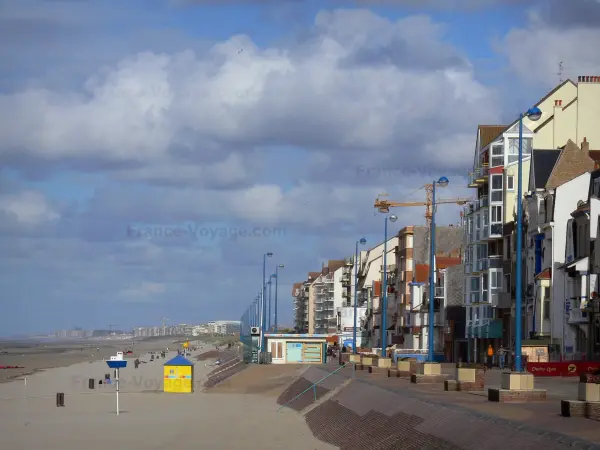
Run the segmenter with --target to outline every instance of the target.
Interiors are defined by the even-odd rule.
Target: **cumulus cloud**
[[[34,226],[42,223],[54,221],[60,218],[59,213],[51,206],[42,193],[31,190],[27,190],[16,193],[8,194],[0,194],[0,211],[14,218],[21,224],[29,226]]]
[[[372,205],[378,194],[388,191],[390,201],[425,201],[425,192],[417,188],[444,174],[452,181],[440,196],[446,198],[469,196],[462,173],[471,160],[474,128],[480,122],[496,122],[498,111],[488,107],[496,98],[494,91],[477,81],[469,58],[445,40],[445,27],[424,16],[409,16],[394,22],[362,9],[319,12],[310,28],[296,39],[261,46],[246,35],[236,35],[202,50],[188,45],[146,45],[114,63],[102,54],[101,63],[78,67],[86,75],[77,83],[57,84],[42,77],[17,89],[3,89],[0,98],[0,160],[24,179],[21,184],[0,176],[0,284],[18,305],[12,307],[24,314],[43,299],[36,321],[66,322],[57,311],[81,310],[94,320],[117,324],[112,308],[101,307],[110,301],[123,302],[123,311],[157,322],[173,304],[200,320],[237,317],[259,288],[260,257],[266,249],[275,253],[274,261],[286,264],[280,285],[287,297],[292,280],[320,267],[322,260],[347,256],[357,236],[365,236],[374,245],[383,238],[383,218]],[[188,235],[139,238],[128,233],[131,224],[170,227],[193,225],[209,229],[227,229],[226,235],[209,241]],[[53,180],[71,172],[93,172],[95,189],[72,193],[73,183],[57,187]],[[399,219],[394,226],[423,223],[425,207],[395,208]],[[439,224],[459,221],[457,206],[445,205],[438,210]],[[78,26],[71,16],[61,20],[61,12],[48,16],[66,30]],[[13,6],[12,16],[39,20]],[[246,232],[253,229],[284,230],[284,234]],[[89,25],[89,14],[78,8],[84,26]],[[52,64],[71,74],[76,70],[69,65]],[[66,44],[62,41],[51,48],[57,53]]]
[[[3,152],[9,157],[16,154],[47,161],[87,159],[131,167],[129,175],[150,181],[193,176],[191,166],[182,172],[178,167],[191,163],[200,165],[208,159],[215,163],[216,154],[226,158],[199,171],[217,173],[221,182],[237,183],[244,180],[243,156],[229,154],[236,148],[238,153],[248,152],[257,146],[296,146],[315,151],[326,149],[330,151],[368,150],[379,154],[380,159],[395,158],[416,166],[424,164],[421,150],[425,140],[441,139],[469,129],[484,105],[493,98],[492,93],[475,79],[468,60],[443,40],[443,29],[426,17],[411,17],[393,22],[366,11],[339,10],[319,13],[308,39],[286,48],[259,48],[247,36],[236,36],[214,46],[208,55],[200,56],[191,51],[169,54],[141,53],[123,60],[119,64],[89,78],[80,90],[67,93],[35,88],[0,96],[0,131],[5,137]],[[428,125],[432,121],[439,124],[433,129]]]
[[[553,87],[558,81],[559,63],[563,62],[563,76],[576,80],[578,75],[597,75],[600,64],[600,54],[595,47],[600,40],[600,0],[571,0],[567,2],[560,0],[553,0],[539,3],[530,10],[528,21],[525,27],[512,29],[499,44],[499,49],[505,56],[511,68],[523,79],[532,84],[541,83],[547,87]]]

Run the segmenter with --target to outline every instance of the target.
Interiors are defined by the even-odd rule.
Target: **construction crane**
[[[420,188],[426,190],[426,202],[398,202],[383,200],[379,198],[387,196],[389,194],[380,194],[375,201],[374,207],[383,213],[388,213],[391,207],[425,206],[426,210],[425,215],[428,227],[431,225],[432,215],[433,191],[433,184],[427,184]],[[452,199],[436,199],[436,205],[443,204],[452,204],[463,205],[473,200],[470,198],[456,198]]]
[[[165,317],[161,318],[161,319],[163,331],[163,336],[166,336],[166,322],[171,320],[168,318]]]
[[[112,335],[113,326],[114,327],[117,325],[113,324],[109,324],[109,334]]]

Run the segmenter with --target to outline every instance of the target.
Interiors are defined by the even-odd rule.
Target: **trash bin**
[[[89,381],[89,389],[94,389],[95,385],[94,387],[95,380],[92,378],[90,378]]]

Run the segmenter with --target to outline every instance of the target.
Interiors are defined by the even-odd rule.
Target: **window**
[[[502,206],[492,206],[491,211],[491,222],[494,223],[503,223]]]
[[[504,277],[504,285],[503,292],[511,292],[511,275],[509,274],[505,274]]]
[[[543,288],[544,293],[543,302],[543,318],[547,320],[551,319],[550,318],[550,289],[548,288]]]
[[[491,202],[503,202],[503,174],[495,174],[491,176]]]
[[[502,289],[503,281],[503,276],[502,271],[491,271],[489,272],[491,283],[490,281],[490,285],[491,289]]]
[[[514,176],[507,176],[506,189],[509,191],[513,191],[514,189]]]
[[[502,144],[495,144],[497,145],[492,145],[491,150],[491,167],[503,166],[504,164],[504,145]]]
[[[479,277],[471,277],[471,291],[479,291]]]
[[[519,138],[509,138],[508,155],[508,163],[518,162],[518,156]],[[527,157],[531,155],[532,143],[532,138],[523,138],[522,142],[522,146],[523,158]]]

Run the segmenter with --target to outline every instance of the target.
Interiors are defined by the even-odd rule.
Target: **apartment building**
[[[323,266],[320,274],[315,281],[314,286],[315,292],[314,315],[314,332],[318,334],[337,333],[338,329],[338,320],[337,308],[341,307],[343,302],[343,292],[342,278],[346,261],[344,260],[329,260],[327,266]]]
[[[404,305],[403,323],[402,332],[403,350],[418,353],[424,353],[428,351],[430,304],[430,283],[429,276],[430,268],[429,264],[416,263],[413,281],[409,282],[410,296],[408,305]],[[461,265],[462,258],[460,252],[456,257],[436,257],[436,279],[434,289],[434,351],[438,360],[444,360],[447,354],[452,353],[453,344],[447,345],[447,321],[446,312],[448,304],[456,305],[458,302],[462,302],[462,290],[456,291],[456,280],[460,277],[459,284],[462,285],[462,272],[456,271],[449,271],[449,268]]]
[[[471,349],[470,354],[474,360],[480,361],[490,343],[496,349],[499,345],[512,346],[514,326],[510,318],[514,316],[513,302],[514,298],[513,257],[507,253],[514,249],[514,227],[518,170],[518,121],[508,126],[478,126],[473,171],[469,175],[469,187],[477,190],[477,200],[465,208],[465,299],[467,320],[466,331]],[[529,176],[531,172],[532,154],[538,153],[533,149],[546,149],[544,157],[541,153],[535,157],[536,175],[546,173],[570,138],[573,142],[582,142],[590,136],[599,139],[600,128],[591,124],[597,123],[600,116],[600,79],[596,77],[579,77],[578,84],[568,80],[558,86],[535,105],[542,111],[541,121],[533,122],[527,118],[523,119],[523,180],[524,192],[530,184]],[[535,271],[535,248],[542,252],[540,236],[537,244],[533,243],[533,255],[526,256],[524,267],[533,267],[531,276],[539,276],[541,286],[545,276]],[[534,309],[532,282],[525,294],[531,304],[524,303],[525,326],[528,311]],[[542,180],[533,180],[537,186]],[[549,153],[556,152],[556,156]]]
[[[381,345],[381,305],[381,282],[384,268],[383,263],[384,244],[383,242],[361,254],[360,267],[358,274],[358,305],[362,306],[366,305],[367,311],[362,323],[365,330],[368,336],[368,344],[374,347]],[[388,279],[388,293],[393,293],[393,287],[395,284],[395,254],[398,243],[398,237],[395,236],[387,240],[386,249],[386,267]],[[392,321],[394,312],[394,306],[393,301],[387,303],[387,309],[386,313],[388,340],[394,329]]]
[[[298,283],[294,283],[292,289],[293,305],[294,329],[299,333],[306,333],[308,330],[308,288],[305,284],[305,282],[300,282]]]
[[[414,268],[418,265],[429,264],[429,227],[423,226],[408,226],[401,229],[397,234],[398,244],[395,250],[395,270],[392,274],[388,302],[392,311],[392,321],[387,323],[394,328],[388,341],[409,350],[414,341],[412,337],[414,332],[419,329],[409,327],[407,316],[411,310],[412,298],[411,300],[412,290],[410,286],[412,282],[419,282]],[[440,263],[439,258],[448,257],[460,257],[463,243],[463,232],[461,227],[453,226],[436,226],[436,255],[438,259],[438,268]]]

